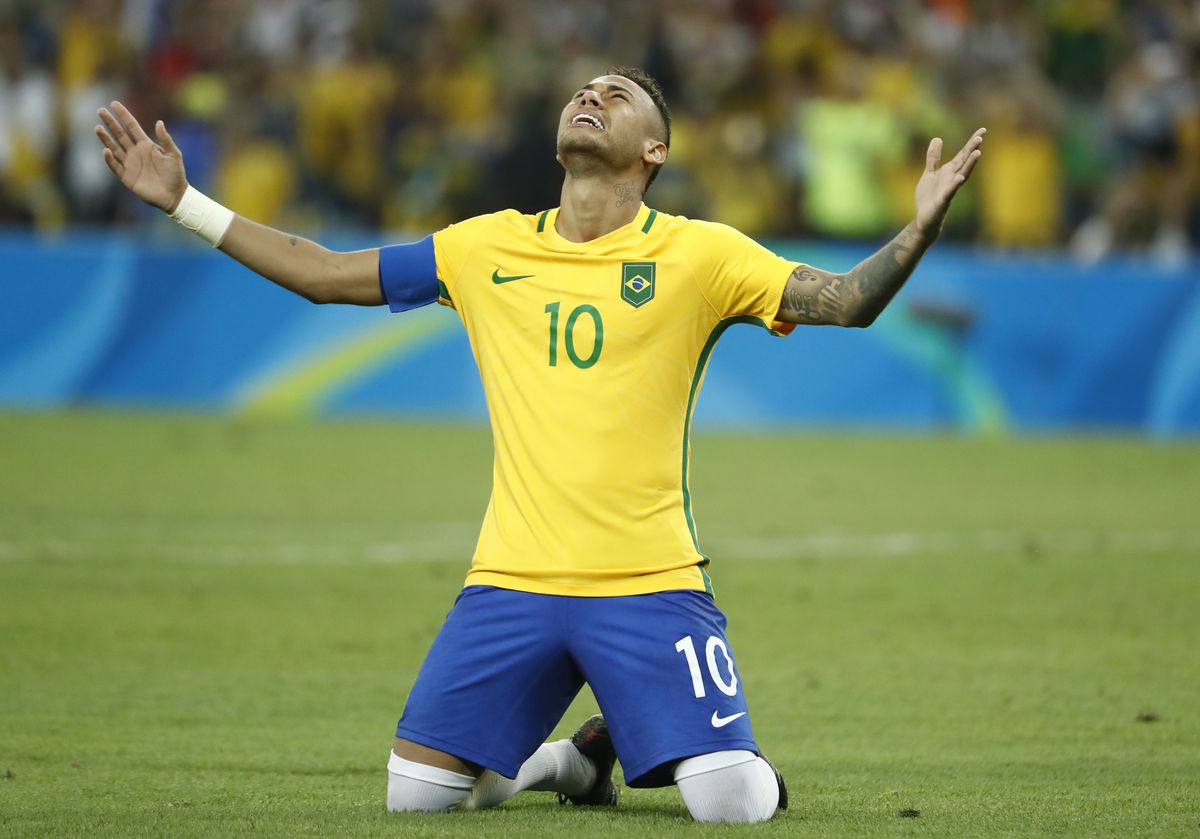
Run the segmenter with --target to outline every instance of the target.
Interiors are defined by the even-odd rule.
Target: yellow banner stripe
[[[236,411],[237,416],[257,418],[310,418],[318,414],[332,394],[352,380],[361,377],[397,356],[414,352],[453,327],[456,320],[433,310],[427,312],[406,314],[356,336],[319,347],[308,357],[282,370],[252,390],[242,401]]]

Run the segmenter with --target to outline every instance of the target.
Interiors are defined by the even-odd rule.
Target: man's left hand
[[[968,178],[982,154],[981,147],[987,129],[980,127],[958,153],[944,165],[939,165],[944,144],[940,138],[935,138],[930,142],[927,152],[925,169],[916,187],[915,193],[916,213],[913,226],[918,234],[929,239],[935,238],[940,231],[947,211],[956,192]]]

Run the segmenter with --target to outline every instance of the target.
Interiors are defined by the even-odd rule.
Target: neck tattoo
[[[642,193],[632,183],[618,183],[614,185],[613,190],[617,200],[615,206],[619,208],[629,202],[640,199]]]

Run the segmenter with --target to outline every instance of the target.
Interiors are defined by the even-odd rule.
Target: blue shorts
[[[474,585],[462,591],[422,665],[397,728],[397,736],[459,757],[513,779],[524,761],[545,741],[585,682],[590,685],[608,725],[628,786],[663,786],[673,783],[672,766],[681,758],[723,750],[757,750],[737,669],[725,635],[726,619],[707,593],[683,590],[619,597],[578,597],[545,595]]]

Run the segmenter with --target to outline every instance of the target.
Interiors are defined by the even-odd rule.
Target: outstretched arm
[[[222,251],[266,278],[314,302],[380,305],[385,302],[380,286],[378,249],[349,252],[332,251],[308,240],[272,229],[235,215],[218,244]],[[104,146],[104,160],[123,185],[145,202],[170,214],[175,212],[188,189],[182,155],[160,119],[155,125],[156,143],[145,132],[129,110],[122,103],[113,101],[111,110],[102,107],[98,112],[102,125],[95,126],[95,132]]]
[[[925,252],[940,232],[945,215],[956,192],[967,179],[981,155],[981,146],[986,129],[980,127],[951,161],[939,167],[943,141],[935,138],[928,147],[925,169],[915,189],[916,217],[891,242],[846,273],[839,274],[805,266],[798,267],[787,281],[777,318],[781,321],[791,323],[864,327],[871,324],[904,284]]]

